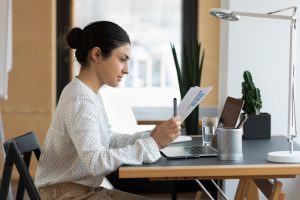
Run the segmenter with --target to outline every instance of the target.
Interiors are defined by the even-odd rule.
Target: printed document
[[[177,143],[181,142],[190,141],[192,140],[192,137],[190,136],[186,136],[180,135],[180,136],[176,138],[176,139],[171,142],[173,143]]]
[[[188,116],[194,109],[206,96],[212,89],[213,87],[211,86],[203,88],[202,87],[194,86],[193,88],[192,86],[181,101],[177,108],[178,117],[179,116],[180,116],[182,121],[186,119]]]

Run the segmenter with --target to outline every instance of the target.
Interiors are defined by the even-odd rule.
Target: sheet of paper
[[[180,136],[176,138],[176,139],[172,141],[172,143],[176,143],[181,142],[188,141],[192,140],[192,137],[190,136],[184,136],[180,135]]]
[[[180,103],[177,108],[177,112],[179,116],[180,116],[182,121],[186,119],[190,113],[194,110],[196,106],[200,104],[200,103],[212,89],[213,88],[212,86],[206,87],[205,88],[194,86],[196,87],[191,87],[184,97]]]

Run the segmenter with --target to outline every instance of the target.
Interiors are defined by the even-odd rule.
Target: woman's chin
[[[106,84],[111,87],[118,87],[119,86],[119,82],[115,82],[117,83],[114,83]]]

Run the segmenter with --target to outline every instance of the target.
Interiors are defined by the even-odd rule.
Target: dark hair
[[[130,43],[129,37],[125,30],[116,24],[108,21],[98,21],[90,24],[86,26],[83,30],[77,27],[72,29],[67,36],[67,41],[70,47],[76,50],[75,55],[79,63],[83,66],[88,63],[87,58],[88,53],[92,48],[97,47],[101,48],[102,56],[105,57],[109,57],[114,49],[120,47],[126,43]]]

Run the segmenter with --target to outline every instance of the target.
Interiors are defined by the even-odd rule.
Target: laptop
[[[206,157],[217,156],[216,142],[217,138],[215,133],[215,137],[213,138],[212,145],[210,146],[197,145],[195,146],[169,146],[163,149],[161,149],[161,154],[168,159],[174,159],[193,158]],[[223,108],[220,119],[219,120],[218,127],[236,127],[244,102],[243,100],[234,98],[232,97],[227,97],[226,101]]]

